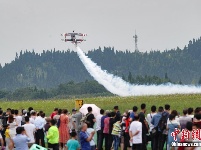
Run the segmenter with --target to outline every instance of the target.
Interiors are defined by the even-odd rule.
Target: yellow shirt
[[[6,129],[5,133],[5,137],[8,138],[10,137],[9,133],[9,129]]]

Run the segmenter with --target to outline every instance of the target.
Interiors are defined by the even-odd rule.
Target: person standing
[[[28,149],[28,144],[27,144],[30,140],[30,139],[27,135],[25,130],[24,127],[17,127],[16,131],[17,135],[10,140],[9,149],[10,149],[12,150],[15,146],[15,150],[28,150],[29,148]]]
[[[1,142],[2,148],[5,142],[5,129],[3,128],[6,124],[5,125],[4,121],[6,117],[4,116],[3,115],[3,110],[0,109],[0,137],[2,137],[2,138]],[[3,144],[2,142],[3,140]]]
[[[118,106],[114,106],[114,111],[116,115],[115,119],[115,123],[116,122],[121,120],[121,115],[119,109],[119,107]]]
[[[131,146],[130,145],[130,141],[129,143],[130,139],[129,133],[130,121],[130,114],[129,111],[126,115],[125,122],[124,120],[125,124],[124,137],[124,148],[122,149],[127,150],[127,147],[129,150]]]
[[[170,114],[170,105],[169,104],[165,104],[165,109],[163,113],[162,114],[162,119],[163,117],[166,118],[164,126],[166,127],[167,126],[167,122]],[[162,133],[162,137],[161,140],[162,138],[161,144],[162,142],[161,149],[164,147],[164,144],[167,150],[167,132],[166,128],[162,131],[163,135]]]
[[[74,130],[71,134],[71,139],[69,140],[68,141],[66,145],[67,149],[70,150],[79,150],[80,149],[80,145],[78,141],[76,140],[77,136],[77,134]]]
[[[9,150],[10,138],[9,131],[10,133],[9,129],[9,125],[8,123],[5,127],[4,125],[5,129],[5,138],[6,150]]]
[[[43,147],[45,147],[44,137],[44,133],[43,128],[45,124],[44,120],[40,115],[37,117],[36,118],[34,121],[34,124],[36,128],[35,136],[36,142],[36,144],[40,145]],[[41,144],[40,143],[41,141]]]
[[[139,120],[139,115],[136,114],[135,116],[135,120],[131,123],[129,131],[130,139],[130,140],[132,143],[132,150],[142,150],[142,124]]]
[[[109,134],[109,125],[111,114],[112,113],[108,113],[106,118],[104,120],[104,127],[103,132],[105,140],[105,150],[110,150],[111,147],[109,145],[109,140],[111,140]]]
[[[133,112],[130,113],[130,122],[134,121],[135,119],[135,114],[137,114],[138,107],[137,106],[133,106]]]
[[[59,132],[57,127],[56,126],[56,121],[53,119],[51,119],[50,124],[51,127],[49,129],[47,134],[48,144],[48,148],[52,149],[53,150],[59,150]]]
[[[194,117],[193,111],[194,112],[193,108],[189,107],[191,108],[188,108],[188,112],[187,116],[192,118],[192,122]]]
[[[19,111],[17,110],[15,110],[15,120],[18,126],[21,126],[22,120],[22,116],[19,115]]]
[[[120,121],[116,121],[118,122],[114,123],[112,133],[111,133],[113,138],[114,144],[114,150],[118,150],[120,142],[120,138],[121,130]]]
[[[23,126],[27,134],[30,139],[29,144],[28,142],[29,149],[35,142],[34,134],[36,129],[35,125],[30,123],[29,121],[29,117],[27,115],[25,118],[25,124]]]
[[[75,130],[77,133],[77,137],[79,142],[80,137],[79,139],[79,134],[81,129],[80,128],[80,124],[82,117],[82,113],[80,112],[78,112],[71,117],[75,118]]]
[[[115,116],[116,118],[116,113],[115,112],[111,112],[111,116],[109,120],[109,133],[108,137],[109,135],[108,140],[108,148],[111,149],[113,141],[112,133],[113,127],[113,126],[116,121]]]
[[[55,108],[51,115],[50,116],[52,120],[54,116],[58,114],[58,108]]]
[[[192,122],[192,118],[188,116],[187,115],[188,111],[189,110],[185,109],[183,111],[183,116],[180,116],[179,118],[179,122],[181,126],[181,130],[184,129],[185,129],[187,122]]]
[[[55,119],[57,123],[58,123],[58,122],[60,118],[60,114],[61,116],[62,110],[60,109],[58,109],[58,113],[55,115],[54,115],[53,119]],[[50,118],[51,120],[51,117]]]
[[[168,147],[175,150],[175,148],[173,147],[171,148],[171,144],[173,142],[177,142],[178,141],[178,137],[177,140],[175,141],[173,136],[170,134],[174,132],[176,128],[179,129],[180,129],[180,125],[178,121],[175,120],[175,115],[171,114],[169,116],[169,120],[167,124],[168,136],[168,138],[167,143]]]
[[[88,107],[87,110],[88,110],[88,114],[85,115],[87,116],[86,120],[90,122],[90,128],[93,128],[94,124],[95,124],[96,120],[93,114],[92,113],[93,109],[92,111],[92,107]]]
[[[156,130],[156,132],[154,136],[152,132],[153,140],[153,150],[163,150],[163,146],[162,139],[163,141],[162,137],[162,135],[163,137],[162,132],[158,126],[159,124],[159,122],[162,116],[163,111],[163,107],[161,105],[158,109],[158,113],[155,115],[153,117],[151,121],[151,125],[152,123],[153,125]]]
[[[69,119],[67,115],[68,113],[67,109],[64,109],[63,112],[60,117],[60,121],[59,132],[59,141],[61,148],[64,148],[66,144],[69,139],[69,126],[68,128]]]
[[[102,108],[100,111],[100,114],[96,116],[96,125],[97,139],[97,147],[101,148],[102,148],[102,146],[100,147],[99,144],[102,137],[101,123],[101,119],[104,113],[104,111]]]
[[[81,150],[91,150],[90,143],[90,142],[92,139],[95,133],[95,130],[93,133],[92,131],[90,135],[87,135],[86,130],[87,132],[87,124],[85,123],[83,123],[81,127],[80,136],[80,138]]]
[[[153,147],[153,139],[154,137],[152,135],[152,130],[154,127],[154,126],[151,122],[151,121],[154,116],[154,115],[158,114],[156,112],[156,107],[154,104],[151,108],[151,113],[147,114],[147,119],[149,126],[149,130],[151,138],[151,146],[152,150],[154,150]]]
[[[87,131],[86,132],[89,137],[90,135],[90,134],[94,132],[95,134],[95,130],[92,128],[90,128],[90,122],[86,122],[87,126]],[[94,136],[93,136],[90,142],[90,145],[91,149],[89,150],[95,150],[96,149],[96,145],[94,140]]]
[[[27,110],[23,109],[25,110],[22,110],[22,121],[21,125],[24,125],[25,123],[25,118],[27,115]]]
[[[10,138],[13,138],[16,134],[17,123],[14,121],[14,119],[13,115],[9,115],[8,121],[9,127],[9,134]]]
[[[77,110],[76,109],[72,109],[72,115],[69,114],[68,116],[69,118],[69,125],[70,133],[73,131],[75,131],[75,118],[72,116],[75,115]]]
[[[30,123],[34,124],[34,122],[37,116],[36,117],[36,112],[33,110],[32,109],[30,113],[31,115],[29,120],[31,121],[29,121]]]
[[[141,110],[139,114],[139,118],[141,118],[139,120],[142,124],[142,150],[147,150],[147,139],[148,127],[149,129],[148,124],[145,118],[146,106],[147,105],[143,103],[142,105],[141,103]]]
[[[98,150],[103,150],[103,146],[102,148],[103,145],[103,142],[105,138],[104,133],[104,122],[105,118],[107,118],[109,113],[111,112],[108,110],[106,110],[105,115],[104,114],[101,118],[101,134],[100,134],[98,146]]]

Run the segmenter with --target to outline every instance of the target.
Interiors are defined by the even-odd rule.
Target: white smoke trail
[[[80,59],[90,74],[98,83],[102,85],[109,91],[114,94],[121,96],[131,96],[150,95],[157,95],[176,94],[186,94],[197,93],[201,93],[201,87],[198,87],[190,85],[177,85],[173,84],[157,85],[133,85],[129,83],[126,82],[119,77],[115,76],[111,74],[106,71],[103,71],[100,67],[84,54],[84,53],[79,47],[75,47],[77,48],[77,53]]]

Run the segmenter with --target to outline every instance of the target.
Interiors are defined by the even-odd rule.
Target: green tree
[[[198,85],[201,85],[201,76],[198,82]]]
[[[132,83],[133,79],[132,74],[129,70],[128,81],[128,82]]]

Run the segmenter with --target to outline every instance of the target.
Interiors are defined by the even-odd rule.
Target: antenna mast
[[[135,41],[135,51],[139,51],[138,48],[137,44],[138,40],[138,37],[136,33],[136,29],[135,31],[135,35],[133,37]]]

